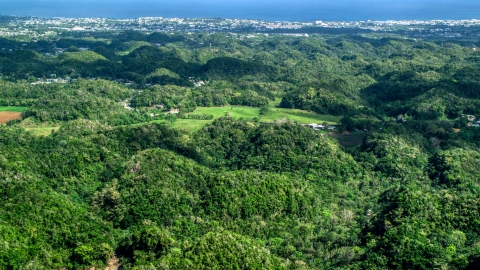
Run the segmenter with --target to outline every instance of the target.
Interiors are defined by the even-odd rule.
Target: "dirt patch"
[[[462,129],[453,128],[454,132],[459,133],[461,130]]]
[[[120,261],[115,255],[114,257],[110,259],[108,265],[103,269],[106,270],[118,270],[120,267],[121,266]],[[95,270],[97,269],[96,267],[92,266],[93,267],[88,268],[88,270]],[[63,269],[64,268],[60,269],[63,270]],[[101,269],[102,268],[98,268],[99,269]]]
[[[4,124],[11,120],[17,120],[21,119],[21,113],[19,112],[14,112],[2,111],[4,112],[0,112],[0,123],[2,123]]]
[[[114,257],[110,259],[108,265],[105,269],[106,270],[118,270],[120,266],[121,266],[120,261],[117,257],[114,256]]]

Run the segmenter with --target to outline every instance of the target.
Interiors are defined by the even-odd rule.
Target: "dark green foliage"
[[[186,38],[180,35],[171,35],[163,33],[155,32],[148,35],[144,35],[143,33],[136,31],[129,30],[123,32],[118,35],[117,40],[121,42],[136,41],[147,41],[153,43],[159,43],[164,44],[174,42],[182,41]]]
[[[464,269],[468,264],[468,257],[478,252],[467,247],[479,241],[478,232],[476,224],[479,218],[478,211],[467,202],[473,199],[470,195],[452,190],[435,190],[424,186],[408,185],[404,187],[398,187],[388,191],[382,196],[381,202],[385,204],[384,212],[375,217],[374,230],[370,236],[378,235],[370,240],[371,245],[376,254],[368,257],[367,262],[375,263],[375,257],[382,256],[387,260],[387,267],[391,268],[428,269],[447,264],[456,269]],[[463,214],[457,215],[452,213],[456,211]]]
[[[302,89],[298,91],[293,91],[288,93],[283,98],[280,106],[286,108],[296,108],[314,111],[318,113],[324,114],[343,115],[348,114],[355,115],[355,114],[367,111],[357,104],[341,95],[335,94],[330,91],[323,89],[316,90],[312,88]]]
[[[382,103],[388,101],[405,100],[423,93],[432,87],[429,83],[416,73],[413,71],[405,71],[401,72],[393,72],[386,75],[381,78],[378,83],[365,90],[365,95],[373,102]]]
[[[207,62],[202,68],[206,72],[209,77],[216,78],[220,78],[239,77],[247,75],[253,75],[262,74],[268,77],[274,76],[275,71],[272,67],[266,66],[261,63],[252,63],[248,62],[238,59],[227,57],[223,57],[219,58],[215,58]]]
[[[115,243],[113,239],[115,229],[87,210],[88,206],[82,203],[72,201],[73,197],[56,192],[47,177],[35,171],[38,167],[30,163],[34,157],[41,159],[38,154],[30,154],[25,151],[32,151],[36,141],[30,137],[29,145],[15,143],[19,139],[25,137],[20,130],[10,130],[0,127],[4,136],[1,144],[2,154],[0,158],[0,205],[2,205],[0,212],[0,227],[2,243],[0,255],[0,267],[6,269],[19,269],[28,264],[35,268],[77,267],[81,265],[105,265],[107,261],[113,254]],[[6,152],[9,147],[15,147]]]
[[[430,176],[437,184],[459,189],[463,188],[467,188],[472,185],[478,185],[480,165],[478,162],[480,160],[480,156],[478,151],[462,149],[453,149],[437,153],[432,157],[430,162],[431,166]]]
[[[99,120],[114,125],[120,125],[146,121],[150,117],[145,113],[127,110],[118,102],[132,95],[131,90],[117,84],[107,81],[102,80],[94,81],[85,81],[81,80],[77,83],[64,86],[62,90],[55,93],[46,94],[40,98],[26,111],[22,113],[23,118],[32,117],[39,121],[44,122],[71,121],[69,120],[84,119]]]
[[[246,91],[246,92],[239,94],[241,95],[236,95],[231,98],[231,102],[229,102],[233,105],[239,105],[248,106],[259,107],[268,105],[269,101],[267,97],[261,96],[255,92],[253,91]]]
[[[204,132],[198,132],[193,146],[198,156],[203,156],[201,161],[210,166],[219,167],[226,166],[230,168],[267,170],[268,171],[292,171],[313,172],[317,175],[327,176],[333,179],[340,179],[355,175],[357,168],[350,156],[345,156],[334,142],[327,137],[318,134],[311,130],[293,123],[257,124],[226,118],[217,119],[212,125],[204,127]],[[338,163],[335,159],[340,159],[342,163]]]
[[[367,137],[362,146],[362,152],[372,154],[376,157],[375,165],[375,169],[391,177],[405,178],[409,176],[418,177],[422,175],[422,172],[427,162],[427,156],[423,153],[421,148],[412,141],[395,135],[396,134],[383,133]]]

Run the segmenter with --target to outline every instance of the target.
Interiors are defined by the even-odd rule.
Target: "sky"
[[[395,20],[414,19],[465,19],[480,18],[480,0],[399,0],[395,1],[383,0],[248,0],[176,0],[172,1],[162,0],[13,0],[0,0],[0,15],[21,15],[43,17],[92,17],[131,18],[152,16],[161,17],[186,17],[231,18],[301,21],[322,20],[326,21],[337,20],[384,20],[391,19]]]

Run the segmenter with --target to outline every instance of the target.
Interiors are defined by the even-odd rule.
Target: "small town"
[[[355,29],[370,32],[401,32],[412,34],[421,37],[427,37],[432,36],[452,38],[471,35],[478,37],[478,31],[471,34],[470,30],[480,26],[480,20],[476,19],[464,20],[425,20],[349,21],[324,21],[320,20],[303,22],[253,20],[255,19],[218,19],[196,18],[180,18],[146,17],[131,19],[85,18],[49,18],[6,16],[0,16],[5,23],[0,24],[0,37],[23,36],[30,39],[39,39],[52,38],[66,32],[91,33],[96,32],[119,31],[131,30],[147,32],[162,32],[169,33],[184,32],[188,33],[201,32],[230,32],[234,33],[251,32],[262,34],[293,34],[307,36],[309,32],[314,33],[322,29]]]

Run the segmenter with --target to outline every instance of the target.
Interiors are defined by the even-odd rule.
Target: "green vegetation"
[[[321,115],[311,112],[295,109],[273,108],[266,114],[261,114],[261,108],[255,107],[238,106],[232,105],[233,106],[217,107],[198,107],[192,112],[185,115],[180,118],[176,118],[172,121],[168,119],[162,120],[157,120],[151,121],[157,123],[163,123],[172,128],[177,128],[189,131],[196,131],[202,128],[206,125],[212,123],[214,119],[227,116],[234,119],[241,119],[260,122],[294,121],[300,124],[321,123],[328,122],[326,123],[334,124],[338,123],[340,117],[329,115]],[[193,116],[199,116],[199,118],[191,117]]]
[[[479,210],[480,176],[480,83],[480,56],[471,48],[480,46],[473,41],[408,40],[391,33],[382,38],[337,29],[305,37],[277,35],[245,37],[241,34],[212,34],[197,32],[187,35],[128,31],[117,33],[74,33],[24,46],[13,40],[2,40],[6,47],[25,49],[0,52],[0,111],[21,112],[22,119],[0,124],[0,269],[98,269],[116,260],[125,269],[477,269],[480,264],[480,214]],[[56,57],[54,47],[66,49]]]
[[[100,60],[107,60],[106,58],[92,51],[84,51],[80,52],[66,52],[61,55],[60,59],[64,61],[75,61],[87,63],[94,62]]]
[[[28,131],[32,132],[33,135],[40,136],[47,136],[58,130],[60,128],[57,126],[41,126],[37,127],[28,127],[24,129],[27,131]]]
[[[0,106],[0,113],[1,111],[16,112],[22,112],[27,110],[29,108],[27,107],[8,106]]]

